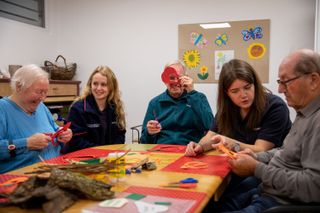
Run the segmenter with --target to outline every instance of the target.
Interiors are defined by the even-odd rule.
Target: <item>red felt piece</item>
[[[180,145],[172,145],[160,144],[158,145],[157,145],[151,149],[147,150],[153,152],[162,152],[179,153],[184,153],[186,149],[186,146]]]
[[[219,176],[223,178],[230,172],[230,168],[228,162],[228,157],[223,156],[219,156],[201,155],[202,156],[193,157],[189,157],[183,156],[178,159],[162,169],[162,171],[174,172],[189,173],[194,173],[208,175],[212,175]],[[208,167],[206,168],[200,168],[196,169],[196,168],[185,169],[181,168],[186,163],[191,161],[207,163]]]
[[[198,207],[204,198],[205,198],[206,194],[202,192],[195,192],[182,190],[166,189],[147,187],[132,186],[125,190],[125,192],[141,194],[147,195],[151,195],[167,197],[174,198],[185,199],[196,200],[196,202],[193,207],[188,211],[190,212],[195,212],[195,211]]]
[[[0,184],[5,182],[14,178],[21,177],[28,177],[25,175],[18,175],[4,174],[0,174]],[[7,191],[9,189],[5,186],[1,186],[0,189],[0,193],[4,193],[4,195]],[[5,203],[9,201],[7,198],[0,198],[0,203]]]

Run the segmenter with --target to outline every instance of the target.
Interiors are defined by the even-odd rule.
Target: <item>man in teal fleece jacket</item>
[[[205,135],[214,119],[213,113],[206,97],[203,93],[198,92],[193,89],[193,79],[185,75],[185,68],[182,62],[178,61],[174,61],[165,65],[165,70],[162,75],[162,79],[167,88],[165,92],[153,98],[149,103],[148,108],[143,123],[142,130],[141,143],[148,144],[171,144],[186,145],[191,141],[197,142]],[[170,77],[166,78],[166,74],[170,75]]]

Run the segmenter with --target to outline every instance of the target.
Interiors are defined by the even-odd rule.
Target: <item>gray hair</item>
[[[185,62],[183,62],[179,60],[173,60],[165,64],[165,68],[169,67],[170,66],[175,64],[179,64],[182,65],[182,66],[185,72],[186,67],[184,63]]]
[[[16,91],[16,87],[18,84],[20,85],[22,90],[24,90],[28,88],[36,81],[44,78],[49,79],[49,74],[41,68],[38,66],[34,64],[28,64],[30,65],[25,65],[18,69],[14,74],[11,79],[11,88],[15,93]]]
[[[300,49],[302,50],[298,50],[297,52],[299,55],[298,59],[294,67],[294,71],[299,74],[308,74],[314,72],[316,72],[320,74],[320,56],[318,53],[308,49]]]

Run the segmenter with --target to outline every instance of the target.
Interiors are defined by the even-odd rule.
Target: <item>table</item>
[[[211,165],[216,160],[211,160],[209,168],[197,173],[191,170],[187,171],[189,173],[181,172],[177,166],[175,172],[174,167],[185,160],[186,160],[183,151],[180,146],[169,145],[169,146],[150,144],[117,144],[97,147],[90,149],[93,151],[108,151],[113,152],[116,150],[130,150],[130,152],[140,152],[148,156],[149,160],[156,162],[157,166],[157,169],[152,171],[144,171],[141,173],[134,173],[125,176],[125,180],[117,183],[112,187],[112,191],[119,193],[129,189],[143,189],[148,188],[156,190],[164,190],[169,193],[194,194],[202,198],[191,212],[201,212],[209,200],[213,198],[217,200],[228,181],[228,174],[230,170],[227,163],[227,157],[217,151],[211,151],[202,156],[199,160],[215,158],[219,160],[218,165],[224,167],[224,174],[205,174],[206,170],[218,167],[217,164]],[[174,182],[189,177],[196,178],[199,182],[196,188],[191,189],[171,188],[166,188],[159,186],[162,183]],[[68,213],[81,212],[82,208],[87,208],[98,202],[87,200],[80,200],[63,212]],[[30,212],[30,211],[14,207],[1,207],[0,212],[15,212],[19,213]],[[13,171],[7,174],[14,174],[18,175],[31,170],[40,163]],[[40,209],[32,212],[42,212]],[[161,149],[162,146],[165,149]]]

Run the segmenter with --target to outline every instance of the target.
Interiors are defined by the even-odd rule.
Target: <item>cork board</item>
[[[200,24],[183,24],[178,26],[179,46],[179,59],[185,62],[187,69],[187,75],[193,78],[195,83],[217,83],[223,63],[235,58],[241,59],[246,61],[253,66],[263,83],[269,83],[269,55],[270,33],[270,19],[265,20],[256,20],[238,21],[222,22],[225,23],[229,23],[230,27],[228,28],[217,28],[205,29],[200,26]],[[214,23],[205,23],[209,25]]]

